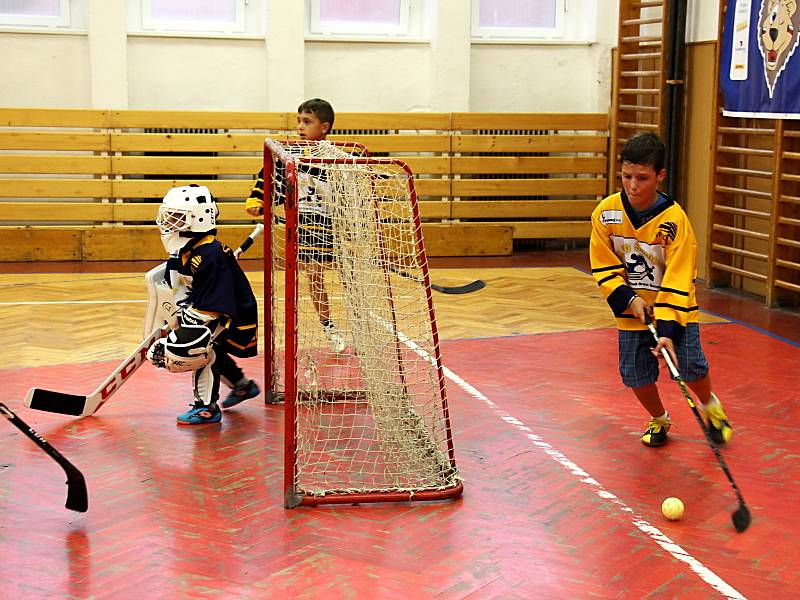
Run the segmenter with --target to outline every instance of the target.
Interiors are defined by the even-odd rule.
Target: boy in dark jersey
[[[215,221],[218,209],[208,188],[192,185],[171,189],[164,198],[157,219],[163,243],[170,257],[166,265],[165,280],[173,290],[186,289],[189,293],[175,302],[180,308],[177,321],[168,336],[155,342],[148,352],[148,357],[155,365],[173,372],[193,371],[194,402],[188,411],[176,417],[179,425],[194,425],[221,422],[221,411],[218,405],[220,379],[232,388],[222,405],[227,408],[260,394],[257,384],[246,377],[230,355],[243,358],[255,356],[257,352],[257,304],[249,283],[232,250],[216,239]]]
[[[716,444],[730,441],[732,429],[721,403],[712,391],[708,363],[701,346],[699,330],[699,310],[695,295],[697,242],[687,215],[677,203],[657,189],[666,176],[664,167],[665,147],[657,135],[645,133],[630,138],[621,151],[622,191],[605,198],[593,211],[590,250],[592,273],[617,319],[620,371],[624,385],[630,388],[651,417],[641,441],[648,446],[660,446],[666,443],[671,420],[661,401],[656,382],[659,373],[658,359],[664,347],[677,366],[682,377],[698,397],[711,434]],[[653,349],[654,339],[647,326],[649,319],[656,323],[658,341]]]
[[[326,183],[316,168],[301,165],[298,176],[298,258],[303,264],[308,278],[311,297],[322,327],[334,352],[341,353],[346,349],[345,339],[337,329],[331,317],[329,299],[324,279],[325,270],[334,260],[332,225],[328,208],[321,197]],[[305,101],[297,109],[297,131],[300,138],[307,141],[324,141],[332,129],[335,115],[332,107],[327,101],[317,98]],[[248,213],[254,216],[264,214],[263,168],[258,174],[256,183],[245,205]]]

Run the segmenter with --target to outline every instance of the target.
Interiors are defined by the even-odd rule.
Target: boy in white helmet
[[[189,293],[177,303],[181,309],[169,335],[155,342],[148,352],[148,359],[157,366],[173,372],[193,371],[194,394],[195,400],[190,409],[176,418],[179,425],[194,425],[221,422],[221,411],[218,405],[220,379],[233,389],[222,404],[226,409],[260,393],[255,382],[247,378],[230,355],[244,358],[257,355],[257,304],[249,283],[231,249],[216,239],[216,218],[218,210],[209,188],[195,185],[172,188],[163,199],[156,221],[159,227],[163,244],[170,256],[165,271],[165,282],[175,291],[184,283]]]

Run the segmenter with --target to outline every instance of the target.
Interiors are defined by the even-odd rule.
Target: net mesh
[[[287,222],[286,230],[275,224],[271,238],[270,277],[272,351],[268,359],[273,394],[285,393],[294,435],[294,462],[291,483],[297,495],[356,494],[442,490],[461,485],[453,457],[451,433],[432,302],[425,281],[426,267],[411,173],[400,160],[364,158],[360,148],[328,143],[279,143],[268,139],[272,175],[268,193],[273,223]],[[323,263],[302,254],[312,243],[293,227],[298,218],[301,230],[311,214],[326,214],[333,260]],[[321,288],[312,284],[311,271],[321,272],[334,331],[322,327],[320,309]],[[285,241],[299,238],[301,250],[296,285],[292,285],[294,247]],[[297,344],[287,343],[287,322]],[[297,186],[286,185],[293,171],[296,175]]]

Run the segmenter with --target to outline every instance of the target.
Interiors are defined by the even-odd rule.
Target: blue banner
[[[800,41],[800,0],[728,0],[723,33],[720,58],[720,84],[723,97],[723,114],[730,116],[793,119],[800,119],[800,51],[797,46]]]

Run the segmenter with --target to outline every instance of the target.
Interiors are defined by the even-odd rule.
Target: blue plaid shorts
[[[659,375],[659,361],[650,351],[656,345],[652,333],[648,330],[629,331],[618,330],[620,375],[625,386],[634,388],[655,383]],[[675,346],[675,350],[678,360],[678,371],[685,382],[702,380],[708,373],[708,363],[701,347],[699,323],[688,323],[681,344]]]

